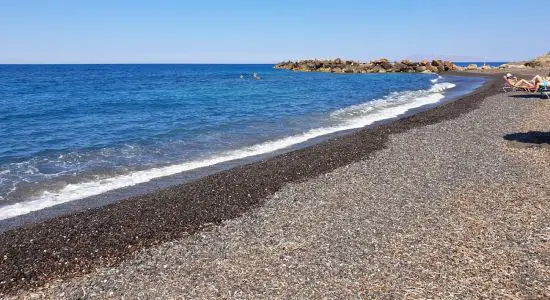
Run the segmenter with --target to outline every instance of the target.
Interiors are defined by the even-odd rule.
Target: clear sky
[[[550,21],[548,6],[540,2],[499,0],[421,1],[367,1],[301,1],[297,0],[249,1],[230,0],[218,1],[155,1],[123,0],[115,1],[93,0],[89,1],[59,0],[0,0],[0,63],[271,63],[289,59],[341,57],[347,59],[367,60],[382,57],[397,59],[408,57],[445,56],[460,60],[506,61],[528,59],[550,51],[550,40],[548,28]]]

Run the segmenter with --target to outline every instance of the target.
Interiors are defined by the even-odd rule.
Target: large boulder
[[[389,63],[385,63],[381,64],[382,68],[387,71],[389,71],[393,69],[393,65],[392,64],[388,62]]]
[[[445,71],[445,69],[444,64],[442,60],[432,60],[431,65],[431,66],[436,68],[438,70],[434,72],[441,72]]]
[[[292,67],[294,63],[290,61],[287,61],[279,63],[274,67],[280,69],[286,68],[290,68],[288,69],[292,68]]]
[[[432,60],[431,65],[436,67],[443,66],[443,64],[442,60]]]
[[[369,72],[374,73],[379,73],[381,69],[382,70],[386,71],[379,65],[374,65],[373,67],[369,69]]]
[[[477,64],[469,64],[466,68],[466,70],[477,70],[478,68]]]
[[[449,61],[445,61],[443,62],[444,70],[447,71],[452,71],[456,69],[456,65],[453,62]]]
[[[371,61],[372,64],[377,65],[386,70],[390,70],[393,69],[393,65],[389,62],[389,60],[385,58],[382,58],[377,60]]]
[[[439,68],[435,66],[433,66],[431,65],[427,67],[427,70],[431,72],[436,73],[440,72]]]
[[[405,72],[414,71],[414,66],[413,68],[412,64],[406,64],[402,62],[396,62],[393,67],[393,70],[396,72]]]
[[[358,72],[362,73],[366,73],[368,69],[368,65],[366,64],[361,63],[356,66],[355,67],[356,70],[358,70]]]
[[[416,72],[423,72],[427,71],[427,67],[425,66],[417,66],[415,69]]]
[[[315,69],[306,64],[302,65],[301,64],[297,70],[298,70],[306,72],[310,72],[315,70]]]
[[[393,68],[394,72],[406,72],[408,66],[400,62],[396,62],[395,64],[394,62]]]

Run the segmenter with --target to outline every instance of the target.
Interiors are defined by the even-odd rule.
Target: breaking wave
[[[307,141],[314,138],[342,131],[360,128],[378,121],[397,117],[412,109],[441,101],[444,97],[443,91],[453,88],[455,84],[446,82],[438,83],[438,77],[431,88],[424,90],[397,92],[392,93],[382,98],[351,106],[335,111],[329,115],[330,126],[314,129],[295,135],[217,154],[208,158],[132,172],[127,174],[77,183],[70,183],[56,190],[45,191],[30,200],[0,207],[0,220],[14,217],[63,203],[101,194],[113,190],[148,182],[154,179],[227,162],[264,154],[287,148]]]

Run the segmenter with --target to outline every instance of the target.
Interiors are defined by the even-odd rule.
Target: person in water
[[[257,73],[253,73],[253,78],[257,80],[261,79],[261,78]]]
[[[242,74],[240,74],[240,79],[244,79],[244,75]]]

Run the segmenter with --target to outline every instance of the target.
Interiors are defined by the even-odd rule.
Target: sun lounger
[[[535,92],[534,87],[519,86],[517,83],[511,81],[509,77],[505,76],[503,76],[505,83],[503,87],[502,88],[504,92],[516,91]],[[540,92],[542,96],[546,96],[546,98],[550,99],[550,85],[546,85],[542,87],[536,92]]]
[[[515,83],[511,82],[510,79],[505,76],[503,76],[505,83],[503,87],[502,88],[504,92],[519,91],[529,91],[529,89],[528,88],[523,86],[519,86]]]

